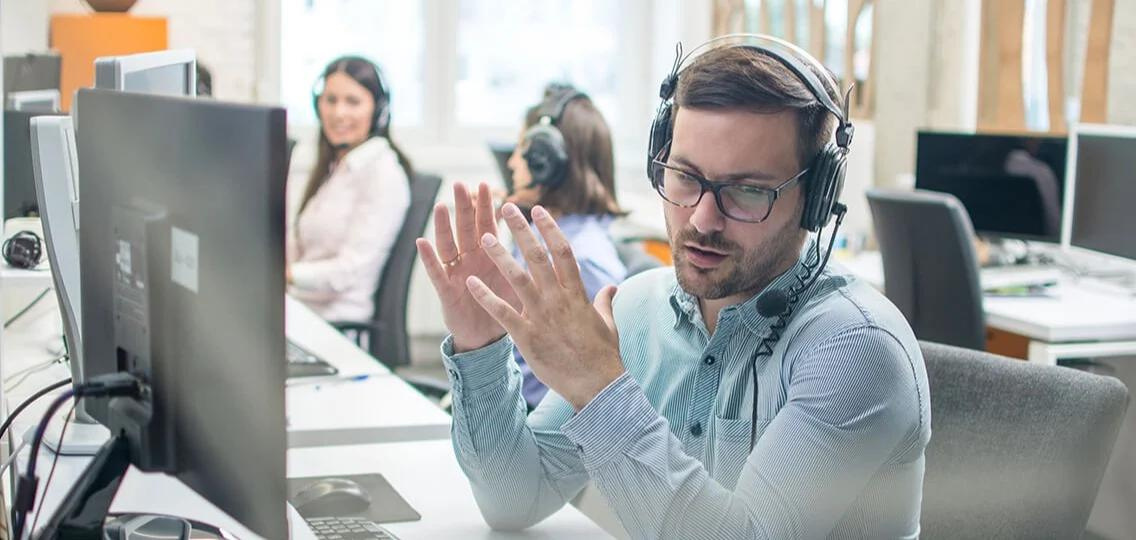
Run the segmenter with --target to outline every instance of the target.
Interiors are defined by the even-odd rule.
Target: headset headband
[[[773,36],[745,33],[735,33],[721,36],[705,41],[684,54],[680,42],[676,47],[676,60],[671,74],[660,88],[660,98],[667,100],[673,96],[677,87],[678,75],[700,51],[727,43],[731,46],[747,47],[777,60],[796,75],[806,86],[822,106],[834,115],[839,122],[836,132],[836,145],[845,151],[850,146],[854,129],[849,119],[848,108],[849,99],[852,89],[851,85],[843,95],[844,108],[837,105],[830,95],[829,90],[836,94],[840,94],[838,85],[827,69],[809,53],[791,42]],[[819,72],[824,80],[817,76]]]

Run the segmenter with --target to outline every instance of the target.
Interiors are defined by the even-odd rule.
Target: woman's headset
[[[333,65],[345,62],[357,62],[365,64],[373,71],[375,80],[379,83],[379,95],[372,94],[375,104],[371,125],[370,136],[386,134],[390,123],[390,95],[389,88],[384,79],[381,69],[374,63],[364,58],[355,56],[346,56],[332,62]],[[314,82],[312,90],[312,101],[317,119],[321,119],[319,108],[319,100],[323,92],[326,81],[326,76],[322,75]]]
[[[567,105],[577,99],[588,99],[587,95],[570,86],[555,87],[542,103],[539,121],[527,130],[523,138],[524,150],[522,156],[525,160],[532,178],[532,186],[542,186],[548,189],[554,189],[563,183],[567,176],[569,158],[563,135],[558,127]]]
[[[805,207],[801,221],[801,227],[811,232],[816,232],[825,226],[836,207],[843,186],[846,169],[846,158],[854,133],[847,111],[848,96],[844,96],[845,107],[841,108],[833,100],[829,92],[839,95],[836,83],[819,61],[792,43],[770,36],[754,34],[731,34],[708,40],[684,55],[680,45],[676,50],[675,62],[671,72],[661,84],[659,94],[662,100],[651,126],[649,148],[647,158],[648,172],[653,169],[653,160],[661,154],[671,140],[675,94],[680,74],[699,51],[720,46],[739,47],[754,51],[778,61],[796,75],[823,107],[837,118],[836,142],[827,144],[814,158],[807,173]],[[823,83],[816,73],[823,74]],[[733,44],[721,45],[731,41],[739,41]]]

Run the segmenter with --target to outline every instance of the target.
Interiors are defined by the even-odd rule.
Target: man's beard
[[[790,222],[785,226],[770,235],[767,241],[748,252],[743,252],[737,244],[725,238],[719,230],[709,234],[700,234],[690,225],[676,233],[667,225],[671,241],[677,279],[683,290],[700,299],[715,300],[745,293],[749,297],[763,289],[797,260],[800,248],[800,232],[796,223]],[[689,242],[729,254],[727,258],[717,268],[706,270],[696,267],[686,259],[684,245]],[[706,279],[695,279],[692,275],[701,275]],[[717,275],[714,279],[710,281],[710,275]]]

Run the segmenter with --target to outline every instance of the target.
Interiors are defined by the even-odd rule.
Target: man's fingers
[[[469,276],[466,281],[466,286],[477,303],[504,328],[506,332],[512,335],[524,332],[525,322],[522,316],[511,306],[497,295],[476,276]]]
[[[478,248],[478,238],[475,211],[471,196],[465,185],[459,182],[454,184],[455,214],[455,224],[457,235],[457,245],[460,253],[468,253]]]
[[[435,207],[434,215],[435,235],[435,244],[440,261],[449,261],[455,259],[459,252],[455,243],[448,210],[444,203],[438,203]]]
[[[614,296],[617,291],[617,287],[613,285],[608,285],[598,292],[593,302],[593,306],[608,327],[614,332],[616,332],[612,305]]]
[[[511,286],[521,300],[523,305],[531,305],[539,300],[540,291],[538,286],[533,281],[530,275],[508,252],[495,236],[487,234],[482,236],[482,247],[493,263]]]
[[[478,193],[476,199],[476,211],[478,234],[479,237],[485,234],[497,234],[496,218],[493,201],[494,200],[487,183],[482,182],[479,186]]]
[[[528,266],[534,281],[538,287],[543,289],[557,285],[557,278],[547,251],[535,235],[521,211],[514,203],[508,203],[501,208],[505,221],[511,232],[519,250]]]
[[[560,285],[574,292],[585,294],[584,288],[577,263],[569,241],[560,229],[550,214],[541,206],[535,206],[532,211],[533,220],[541,234],[551,256]]]

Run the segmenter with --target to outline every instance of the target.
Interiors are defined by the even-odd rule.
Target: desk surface
[[[53,286],[51,271],[49,269],[31,270],[21,269],[10,266],[0,261],[0,287],[24,287],[47,288]]]
[[[1043,342],[1104,341],[1136,340],[1136,298],[1129,295],[1117,294],[1095,284],[1090,280],[1078,280],[1069,276],[1051,290],[1051,295],[1038,297],[1012,297],[984,296],[983,305],[989,326],[1016,333]],[[853,274],[882,290],[884,283],[882,261],[878,252],[865,252],[851,259],[839,262]]]
[[[570,504],[540,524],[521,533],[499,533],[488,528],[478,510],[470,487],[456,460],[450,440],[290,450],[288,457],[288,474],[293,477],[380,472],[422,517],[420,521],[384,525],[402,539],[437,538],[487,539],[495,538],[610,538],[606,533]]]

